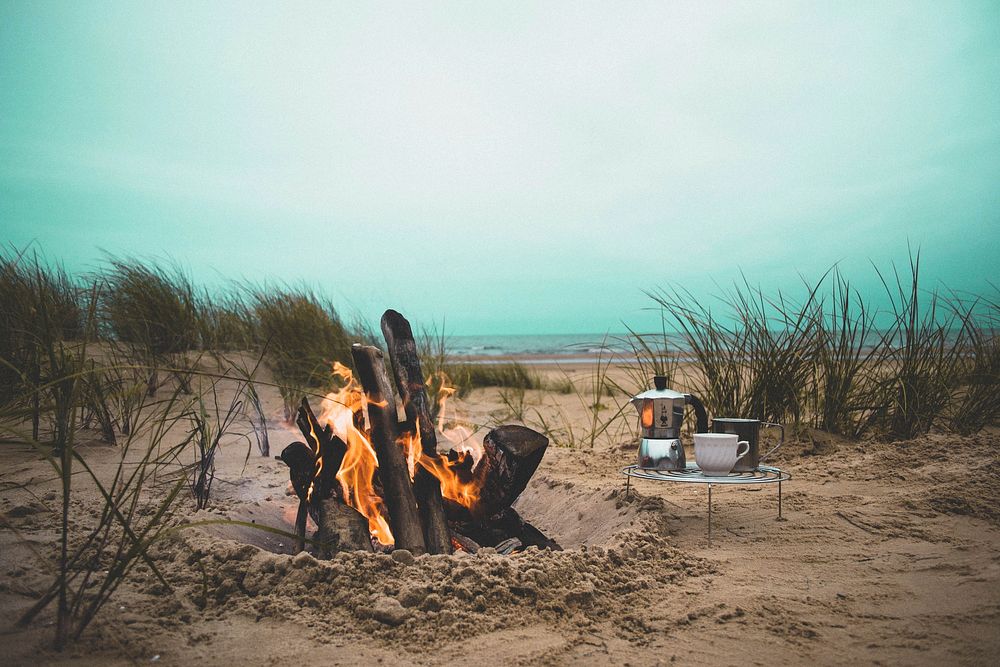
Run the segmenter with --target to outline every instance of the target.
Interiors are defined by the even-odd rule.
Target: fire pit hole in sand
[[[623,492],[591,489],[552,480],[544,476],[536,476],[513,505],[514,510],[565,550],[576,550],[582,547],[612,547],[638,518],[637,503],[622,503]],[[287,537],[240,525],[213,525],[201,530],[215,537],[254,546],[271,553],[291,555],[298,553],[298,545]],[[253,505],[252,512],[245,509],[229,512],[230,519],[291,531],[296,512],[295,496],[286,496],[284,500]],[[315,555],[319,550],[307,543],[306,549]]]
[[[505,555],[533,548],[562,550],[563,546],[520,515],[525,511],[543,526],[564,533],[567,545],[595,543],[620,514],[616,503],[593,499],[544,497],[560,495],[553,483],[536,484],[519,502],[550,444],[545,436],[523,425],[502,425],[489,431],[480,444],[467,430],[446,428],[444,402],[453,391],[442,376],[432,405],[409,323],[397,311],[386,311],[381,322],[394,375],[392,380],[380,349],[356,343],[352,348],[353,371],[336,362],[333,370],[344,386],[322,398],[317,415],[304,397],[294,420],[304,440],[290,443],[278,458],[288,466],[290,482],[298,504],[294,514],[295,544],[273,539],[251,539],[255,543],[297,553],[307,549],[323,560],[346,551],[388,552],[396,550],[419,554],[475,553],[486,547]],[[438,452],[438,433],[453,445],[446,453]],[[305,539],[310,518],[317,528],[311,539]],[[608,517],[587,517],[586,513],[608,511]]]

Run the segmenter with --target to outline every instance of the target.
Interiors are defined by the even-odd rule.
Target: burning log
[[[478,498],[469,508],[450,500],[445,500],[445,509],[453,532],[484,546],[494,547],[506,553],[531,546],[561,550],[560,546],[522,518],[511,506],[526,487],[541,461],[547,448],[548,440],[545,436],[529,428],[518,425],[503,425],[492,430],[484,437],[482,457],[474,469],[471,456],[451,452],[448,457],[452,471],[463,481],[475,481],[478,488]]]
[[[477,553],[481,547],[480,545],[470,538],[459,533],[452,531],[451,534],[451,539],[452,545],[455,550],[461,550],[473,554]]]
[[[494,547],[497,552],[502,555],[507,555],[523,549],[524,547],[523,543],[516,537],[512,537],[498,544]]]
[[[405,409],[407,420],[414,430],[419,430],[423,454],[432,457],[437,457],[437,441],[428,398],[415,342],[410,324],[401,314],[393,310],[387,310],[382,317],[381,326],[387,345],[394,372],[398,393]],[[415,472],[414,489],[419,508],[427,551],[432,554],[449,554],[452,549],[439,481],[428,471],[421,467]]]
[[[314,497],[318,500],[326,498],[337,492],[336,474],[339,470],[347,451],[347,444],[336,435],[328,425],[322,428],[304,396],[296,415],[296,423],[312,449],[315,463],[313,476],[311,480],[312,490],[310,497]]]
[[[289,466],[292,486],[300,500],[296,521],[296,532],[299,537],[299,551],[305,548],[306,517],[311,513],[318,527],[316,537],[320,544],[319,551],[326,558],[333,552],[344,550],[372,550],[367,521],[364,516],[345,504],[340,497],[340,489],[336,477],[347,451],[347,444],[334,433],[328,424],[321,427],[307,400],[303,398],[296,416],[296,422],[307,441],[294,443],[284,449],[280,458]]]
[[[527,427],[518,425],[504,425],[490,431],[485,437],[483,458],[478,466],[486,466],[486,477],[479,493],[479,501],[472,509],[473,516],[481,518],[490,517],[511,506],[525,488],[542,460],[549,441],[545,436]]]
[[[296,441],[284,448],[279,458],[289,467],[291,484],[299,501],[295,527],[298,538],[298,552],[305,549],[305,536],[309,505],[307,500],[309,488],[313,478],[315,456],[305,443]]]
[[[461,504],[450,499],[445,500],[446,513],[450,521],[483,520],[496,515],[514,503],[529,482],[545,453],[549,440],[543,435],[529,428],[518,425],[503,425],[492,430],[484,437],[482,458],[474,464],[472,456],[467,453],[449,452],[446,465],[462,483],[471,483],[478,491],[478,497],[470,504]]]
[[[563,550],[560,545],[546,536],[536,528],[523,520],[513,508],[508,507],[496,515],[485,520],[460,521],[451,521],[453,531],[467,537],[484,547],[497,547],[512,538],[519,540],[523,548],[535,546],[541,549],[547,548],[558,551]]]
[[[425,543],[416,501],[403,451],[397,442],[398,426],[393,390],[384,365],[382,352],[378,348],[356,344],[352,348],[352,357],[361,384],[368,398],[367,409],[371,434],[371,442],[378,460],[377,474],[381,481],[382,495],[388,509],[390,526],[394,537],[396,548],[406,549],[416,554],[425,553]]]
[[[478,480],[479,498],[470,508],[451,501],[445,501],[445,508],[452,530],[486,547],[504,548],[505,552],[519,550],[530,546],[561,551],[562,547],[526,521],[511,507],[527,486],[542,460],[550,441],[545,436],[525,426],[510,424],[495,428],[487,434],[483,441],[483,455],[476,467],[472,470],[472,457],[449,455],[455,473],[461,478]]]
[[[328,559],[332,554],[340,551],[361,550],[372,552],[373,548],[368,521],[361,513],[344,503],[338,497],[331,497],[319,501],[316,539],[319,543],[319,556]]]

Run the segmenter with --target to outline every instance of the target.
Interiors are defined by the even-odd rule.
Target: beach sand
[[[441,664],[485,661],[495,664],[995,664],[1000,653],[1000,435],[992,431],[969,437],[937,434],[902,443],[852,442],[809,431],[780,449],[772,461],[794,476],[783,488],[783,521],[778,521],[775,487],[714,487],[713,542],[708,544],[706,488],[639,481],[627,497],[620,469],[635,459],[635,419],[630,413],[589,447],[587,402],[576,395],[530,389],[522,395],[479,388],[452,406],[456,415],[474,423],[513,422],[508,405],[514,402],[530,426],[538,419],[574,424],[577,448],[552,446],[516,507],[523,516],[560,542],[567,551],[415,557],[349,553],[324,562],[294,551],[286,538],[234,527],[187,528],[154,547],[152,555],[173,589],[166,591],[143,565],[117,592],[80,640],[61,654],[51,651],[54,615],[51,607],[25,629],[14,623],[52,581],[57,550],[58,485],[48,464],[27,446],[5,444],[0,450],[0,526],[0,665],[112,665],[120,664],[217,665]],[[211,507],[197,514],[189,496],[179,501],[188,522],[210,517],[240,519],[290,530],[297,500],[289,494],[287,468],[234,441],[221,449]],[[264,390],[273,456],[298,435],[277,421],[281,404],[276,392]],[[110,475],[119,451],[84,432],[79,450],[93,466]],[[82,532],[101,506],[95,491],[80,486],[73,499],[75,531]],[[583,385],[592,367],[575,362],[567,369]],[[537,371],[556,380],[562,371],[554,364],[541,364]],[[615,413],[615,399],[607,397],[603,417]]]

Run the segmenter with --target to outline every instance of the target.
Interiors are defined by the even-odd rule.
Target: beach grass
[[[960,304],[958,314],[963,323],[964,331],[964,347],[959,353],[957,388],[948,409],[946,417],[950,429],[962,435],[970,435],[988,426],[1000,424],[1000,338],[997,334],[1000,329],[1000,300],[995,293],[993,296],[975,298],[971,300],[956,297],[955,301]]]
[[[698,395],[712,414],[719,416],[752,418],[770,422],[799,424],[803,418],[818,340],[814,317],[818,285],[807,290],[807,297],[800,303],[794,302],[781,292],[769,296],[745,279],[719,296],[723,311],[722,318],[707,305],[681,289],[652,291],[648,294],[659,306],[664,317],[676,326],[698,371],[692,391]]]
[[[132,258],[128,259],[109,258],[106,267],[96,278],[100,287],[102,324],[115,341],[131,346],[139,358],[151,367],[148,382],[148,391],[153,396],[160,387],[160,367],[175,369],[172,373],[185,393],[191,393],[190,370],[196,362],[187,353],[201,349],[199,310],[194,288],[189,278],[177,265],[165,266]]]
[[[909,264],[901,270],[893,264],[887,272],[875,268],[884,288],[886,307],[878,308],[863,297],[840,272],[833,268],[812,284],[804,284],[802,301],[794,301],[779,291],[771,295],[743,280],[709,304],[680,289],[662,289],[649,293],[665,317],[674,324],[695,367],[691,390],[700,396],[713,415],[750,418],[814,428],[855,438],[867,435],[890,440],[909,440],[935,429],[969,433],[996,422],[1000,414],[998,371],[997,299],[965,299],[921,286],[919,252],[911,252]],[[652,366],[639,363],[632,367],[648,373]]]
[[[303,391],[309,389],[329,389],[333,380],[331,370],[334,360],[349,365],[351,343],[360,342],[358,333],[347,330],[332,302],[306,286],[295,287],[285,286],[274,288],[260,286],[251,288],[249,300],[256,328],[255,344],[265,351],[265,358],[278,384],[284,403],[285,419],[290,420]]]

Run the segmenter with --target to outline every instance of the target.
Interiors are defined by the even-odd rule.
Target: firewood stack
[[[355,421],[369,437],[378,461],[373,487],[383,502],[396,547],[413,553],[448,554],[457,548],[472,553],[489,546],[504,554],[534,546],[559,550],[560,546],[522,519],[512,506],[535,472],[548,445],[548,438],[524,426],[504,425],[490,431],[485,438],[483,456],[473,470],[472,457],[448,452],[449,465],[462,482],[475,482],[479,499],[470,507],[443,498],[438,477],[419,464],[411,481],[400,437],[419,435],[423,457],[442,458],[437,451],[437,436],[412,329],[404,316],[390,309],[383,315],[382,325],[395,382],[391,381],[380,349],[355,343],[352,349],[355,374],[367,397],[367,414],[355,413]],[[291,443],[278,458],[288,464],[292,486],[300,501],[296,525],[300,549],[305,547],[307,515],[319,526],[315,538],[321,557],[343,550],[374,549],[366,518],[347,504],[336,477],[348,447],[328,426],[321,426],[304,397],[295,420],[306,441]],[[397,395],[407,418],[399,422],[396,407]]]

